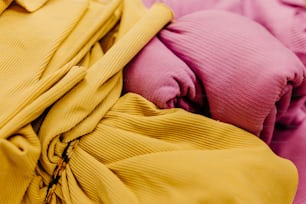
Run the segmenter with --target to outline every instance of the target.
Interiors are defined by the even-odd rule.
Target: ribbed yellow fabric
[[[68,69],[74,65],[78,62],[83,58],[93,45],[96,42],[104,36],[118,21],[121,15],[122,9],[122,1],[118,0],[106,1],[108,3],[99,3],[98,1],[90,0],[87,9],[87,11],[78,24],[61,45],[56,51],[52,58],[48,64],[43,74],[43,77],[51,73],[52,73],[60,67]]]
[[[64,84],[73,79],[78,77],[80,74],[84,76],[85,70],[76,66],[68,76],[69,69],[59,69],[44,78],[40,78],[49,61],[55,51],[73,28],[85,12],[88,2],[69,0],[63,1],[57,0],[55,1],[50,1],[46,6],[34,13],[24,13],[17,5],[13,5],[2,14],[0,20],[0,44],[1,42],[0,52],[6,54],[1,57],[0,66],[1,75],[0,76],[0,96],[1,100],[0,113],[0,118],[1,138],[9,136],[9,132],[5,133],[8,126],[11,127],[10,123],[14,118],[18,118],[24,109],[38,99],[40,95],[44,95],[53,90],[52,87],[62,79],[68,80]],[[16,130],[30,121],[26,121],[22,124],[14,125]],[[47,103],[45,108],[56,100],[56,98]],[[61,96],[64,92],[57,90]],[[79,81],[73,80],[75,85]]]
[[[0,170],[0,187],[1,191],[0,198],[0,203],[20,203],[27,188],[34,174],[34,169],[37,163],[41,149],[39,140],[30,123],[46,109],[78,83],[85,78],[86,71],[83,67],[73,66],[83,57],[93,44],[113,27],[120,17],[117,10],[121,3],[120,1],[108,1],[108,3],[99,4],[94,1],[82,0],[54,0],[49,2],[40,9],[32,13],[28,13],[15,3],[8,7],[10,2],[1,0],[1,8],[6,9],[0,16],[0,51],[2,55],[0,63],[0,159],[2,168]],[[75,58],[74,62],[66,63],[72,52],[61,53],[61,57],[55,58],[56,53],[64,47],[72,36],[82,36],[86,35],[88,40],[80,37],[81,41],[74,40],[80,50]],[[52,72],[45,73],[50,62],[63,65],[54,68]],[[93,18],[97,18],[95,22],[89,25]],[[25,5],[34,1],[23,1]],[[99,33],[94,38],[94,33]],[[83,24],[83,30],[79,29]]]
[[[39,77],[52,54],[66,36],[65,34],[71,30],[85,11],[87,6],[87,1],[79,1],[79,4],[72,1],[58,1],[51,2],[42,9],[32,13],[27,13],[17,5],[12,5],[1,14],[0,19],[0,53],[2,53],[0,60],[0,153],[0,159],[1,163],[0,176],[0,186],[1,192],[0,199],[0,203],[20,203],[30,181],[33,176],[35,167],[40,153],[40,143],[36,134],[29,123],[43,111],[81,80],[85,77],[85,70],[81,68],[76,67],[70,70],[59,70],[51,74],[40,80]],[[62,18],[61,22],[56,18]],[[71,8],[68,11],[65,7]]]
[[[39,8],[49,0],[16,0],[17,3],[23,7],[28,11],[32,12],[38,9]]]
[[[71,182],[71,187],[76,188],[88,195],[96,195],[94,186],[101,186],[104,195],[106,190],[110,191],[104,197],[114,191],[114,196],[118,195],[116,202],[105,201],[108,203],[133,203],[125,201],[124,192],[133,192],[137,199],[134,203],[226,203],[230,204],[239,203],[265,204],[276,203],[292,203],[297,181],[296,171],[293,165],[274,155],[271,151],[262,141],[250,134],[233,126],[216,121],[178,109],[168,110],[159,110],[153,105],[138,95],[128,94],[120,99],[105,116],[92,133],[82,137],[72,156],[68,165],[76,180],[77,186]]]
[[[13,0],[0,0],[0,14],[8,7]]]
[[[59,100],[49,111],[41,127],[39,135],[42,146],[42,151],[39,168],[35,169],[38,173],[37,177],[34,177],[24,197],[24,202],[29,203],[43,203],[47,196],[47,201],[56,203],[61,202],[86,203],[90,200],[95,203],[96,199],[72,195],[69,188],[69,194],[65,193],[68,186],[59,184],[55,185],[50,185],[52,179],[52,175],[56,174],[64,149],[68,142],[92,131],[108,109],[113,105],[120,96],[122,84],[122,79],[121,70],[139,51],[172,17],[172,13],[166,6],[159,4],[138,21],[136,26],[131,29],[128,34],[124,36],[104,55],[100,47],[96,44],[93,48],[82,61],[80,65],[93,65],[89,68],[85,79]],[[61,62],[52,64],[52,60],[57,57],[57,55],[63,47],[66,47],[67,55],[74,51],[80,60],[87,53],[78,47],[68,50],[69,46],[65,44],[68,41],[72,42],[73,31],[57,51],[54,55],[43,75],[49,75],[58,69],[57,67],[65,67],[65,69],[78,60],[72,59],[62,55],[58,55]],[[147,30],[148,22],[154,22]],[[83,21],[81,20],[75,30],[77,30]],[[88,28],[89,20],[83,28]],[[85,31],[86,38],[82,40],[86,42],[88,36]],[[132,193],[129,199],[135,200]],[[95,63],[94,63],[99,57],[103,57]],[[54,117],[62,119],[55,121]],[[76,58],[73,53],[71,58]],[[78,55],[82,51],[84,55]],[[98,192],[96,196],[101,197]],[[55,129],[50,127],[54,125]],[[116,200],[116,196],[112,196]],[[41,76],[42,79],[46,76]]]
[[[49,0],[16,0],[16,3],[23,7],[25,9],[30,12],[32,12],[38,9]],[[0,0],[0,14],[14,1],[12,0]]]
[[[86,55],[78,64],[80,66],[88,68],[92,66],[95,63],[102,57],[103,57],[104,53],[102,48],[99,42],[98,42],[94,44],[92,48]]]
[[[171,11],[164,4],[156,4],[147,12],[139,0],[88,1],[84,0],[54,0],[48,2],[35,12],[27,13],[14,4],[4,11],[0,17],[0,52],[5,54],[0,60],[0,203],[81,203],[111,203],[115,204],[162,203],[221,203],[288,204],[292,202],[297,187],[297,172],[292,163],[278,157],[262,142],[252,135],[236,127],[177,109],[167,110],[160,110],[140,96],[133,94],[128,94],[120,98],[122,86],[122,69],[141,49],[172,17]],[[102,38],[102,45],[96,42]],[[107,50],[103,50],[103,45],[107,45]],[[33,120],[40,116],[39,122]],[[42,114],[47,107],[48,111]]]
[[[122,18],[120,22],[120,28],[118,34],[118,38],[116,39],[119,39],[128,32],[128,31],[144,14],[145,9],[143,4],[141,4],[141,0],[126,0],[124,1],[123,2],[123,7]]]

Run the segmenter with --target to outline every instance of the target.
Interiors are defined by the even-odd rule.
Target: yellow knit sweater
[[[0,0],[0,196],[0,204],[21,203],[110,203],[114,204],[159,203],[195,203],[288,204],[292,202],[297,187],[297,172],[292,163],[276,156],[266,145],[253,135],[234,126],[216,121],[178,109],[160,110],[140,96],[131,93],[120,97],[123,80],[121,70],[159,30],[171,20],[173,14],[164,4],[156,4],[148,12],[138,0],[35,0],[20,0],[16,1]]]

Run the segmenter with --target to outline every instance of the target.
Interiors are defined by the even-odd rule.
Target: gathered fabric
[[[107,1],[85,0],[65,0],[31,1],[0,1],[1,14],[0,20],[0,121],[0,203],[69,203],[109,203],[113,204],[164,203],[221,203],[288,204],[292,203],[297,189],[298,178],[297,169],[293,163],[276,155],[267,145],[253,134],[238,127],[180,109],[162,110],[142,96],[131,93],[122,95],[123,79],[122,70],[157,33],[172,20],[173,14],[165,4],[159,3],[155,4],[148,10],[137,0],[117,0]],[[297,87],[301,82],[298,75],[292,79]],[[299,62],[293,69],[300,66]]]
[[[180,109],[160,110],[154,105],[138,95],[128,94],[119,99],[98,123],[93,131],[75,140],[69,140],[74,131],[70,131],[64,134],[64,140],[54,138],[50,143],[48,165],[56,165],[51,161],[61,155],[68,142],[70,149],[64,151],[68,158],[61,175],[61,182],[54,187],[53,199],[58,201],[59,197],[64,197],[66,203],[193,203],[292,203],[295,193],[297,180],[295,167],[289,162],[276,156],[265,144],[251,134],[231,125],[223,123],[195,114],[189,113]],[[33,181],[34,187],[29,189],[27,194],[30,198],[42,194],[38,188],[38,184],[41,179],[38,175]],[[41,133],[47,132],[46,125],[52,130],[51,120],[46,120]],[[29,204],[35,201],[29,199]]]
[[[42,124],[50,107],[70,91],[84,85],[84,79],[90,75],[96,75],[88,73],[88,65],[101,57],[102,51],[98,42],[104,38],[107,42],[103,43],[104,48],[109,48],[114,42],[114,38],[108,36],[116,26],[121,18],[123,5],[131,3],[117,0],[102,3],[94,1],[82,0],[54,0],[48,2],[35,12],[25,11],[19,4],[12,4],[4,8],[0,18],[1,45],[0,47],[2,55],[0,63],[1,74],[0,79],[0,96],[1,100],[0,133],[1,182],[0,186],[1,190],[0,203],[18,203],[25,202],[28,198],[26,193],[30,185],[41,189],[41,197],[30,196],[31,199],[37,199],[43,202],[47,199],[43,194],[51,189],[52,173],[47,177],[39,171],[39,167],[45,164],[42,159],[46,156],[42,149],[45,143],[47,144],[45,151],[49,150],[49,143],[43,140],[44,136],[39,135]],[[106,74],[101,73],[106,79],[109,91],[113,88],[111,96],[120,95],[120,83],[116,84],[120,78],[120,73],[112,80],[108,80],[115,72],[120,70],[128,60],[134,56],[141,48],[171,17],[171,12],[164,6],[159,5],[146,21],[154,16],[159,19],[150,30],[144,35],[139,34],[139,29],[135,32],[141,37],[135,38],[133,51],[127,53],[124,59],[112,64],[115,68],[104,69]],[[129,12],[135,23],[138,17],[147,12],[143,9],[138,12]],[[36,173],[45,179],[39,183],[31,184]],[[122,27],[121,32],[126,32],[133,24],[131,19],[131,25]],[[108,94],[104,88],[103,94],[100,98],[96,96],[96,101]],[[98,104],[87,101],[93,107]],[[114,51],[119,53],[118,57],[121,58],[120,50]],[[100,87],[97,81],[96,86]],[[79,119],[75,118],[72,122]],[[100,72],[96,70],[92,72]]]
[[[306,99],[306,70],[304,64],[303,52],[305,52],[306,34],[300,25],[305,25],[305,19],[301,19],[305,14],[301,2],[293,1],[288,7],[288,3],[272,1],[275,8],[281,7],[280,13],[289,14],[282,16],[291,17],[285,25],[276,23],[275,19],[268,16],[274,16],[277,20],[279,13],[269,7],[265,7],[264,1],[221,1],[209,1],[197,4],[189,2],[165,1],[174,11],[176,15],[176,20],[162,30],[129,64],[124,72],[124,86],[125,92],[133,92],[141,95],[161,108],[182,108],[188,111],[205,115],[217,120],[235,125],[256,135],[264,141],[279,155],[289,159],[295,163],[299,172],[299,187],[295,203],[305,203],[306,175],[305,157],[306,151],[306,139],[305,135],[306,113],[305,105]],[[255,4],[261,5],[266,9],[264,11],[255,9]],[[261,21],[255,18],[250,18],[251,11],[254,16],[261,17]],[[300,16],[291,16],[295,12]],[[261,12],[267,12],[266,16]]]

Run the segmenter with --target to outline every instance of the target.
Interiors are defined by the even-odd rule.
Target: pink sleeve
[[[144,4],[148,7],[152,6],[154,3],[159,2],[165,3],[167,5],[172,9],[175,15],[175,19],[183,16],[197,11],[215,8],[230,8],[234,7],[239,6],[239,4],[240,0],[225,0],[227,1],[221,0],[143,0]]]
[[[144,4],[149,7],[156,2],[162,2],[168,5],[175,13],[175,18],[177,18],[197,11],[211,9],[217,9],[229,11],[245,16],[261,24],[287,47],[295,53],[306,66],[306,13],[304,0],[230,0],[177,0],[143,0]]]

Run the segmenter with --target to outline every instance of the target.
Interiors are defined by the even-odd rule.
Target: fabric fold
[[[258,23],[240,15],[226,11],[210,9],[196,12],[178,18],[159,33],[158,38],[150,42],[126,68],[124,78],[126,92],[138,93],[162,108],[173,108],[166,101],[172,100],[174,94],[177,101],[184,97],[182,90],[188,90],[188,93],[198,93],[197,97],[187,95],[188,100],[193,102],[187,104],[196,104],[193,109],[179,103],[174,106],[191,111],[201,108],[197,113],[206,113],[209,108],[209,116],[217,120],[235,125],[248,131],[258,136],[268,144],[278,140],[278,134],[275,125],[279,123],[283,128],[296,127],[305,121],[304,116],[305,98],[306,92],[305,67],[298,57]],[[286,158],[291,159],[297,165],[300,175],[300,179],[304,178],[305,171],[302,158],[305,153],[305,148],[299,148],[296,154],[291,154],[289,150],[295,148],[291,143],[281,146],[286,153],[280,153],[279,148],[274,147],[275,152]],[[173,64],[180,60],[189,67],[189,72],[194,74],[199,80],[203,92],[198,92],[196,88],[198,82],[193,80],[192,76],[183,72]],[[303,180],[300,184],[297,200],[303,197]],[[305,138],[301,135],[297,137],[291,137],[304,142]],[[299,117],[292,112],[299,110]],[[193,85],[189,85],[188,81],[193,81]],[[169,55],[170,50],[172,54],[170,59]],[[170,92],[175,89],[175,93]]]
[[[74,69],[59,69],[40,80],[40,75],[48,62],[54,51],[64,39],[66,37],[65,32],[70,32],[86,9],[87,1],[79,1],[76,5],[74,1],[66,1],[51,1],[43,7],[35,12],[31,13],[26,12],[16,4],[10,6],[0,15],[0,30],[1,34],[0,39],[0,51],[2,54],[0,61],[0,96],[1,100],[0,117],[0,143],[1,171],[0,175],[1,185],[1,194],[0,203],[21,203],[24,195],[35,173],[35,169],[41,152],[41,145],[36,133],[30,123],[41,114],[48,107],[84,78],[85,74],[85,70],[76,66]],[[72,9],[67,11],[64,7],[69,7]],[[63,19],[59,22],[56,17]]]
[[[15,2],[21,6],[29,12],[33,12],[37,10],[43,6],[48,0],[16,0]],[[2,12],[10,6],[13,1],[14,0],[1,0],[0,3],[0,16]]]
[[[229,12],[214,10],[196,12],[182,17],[159,33],[159,40],[165,45],[164,52],[173,52],[171,59],[166,58],[157,46],[161,46],[157,38],[134,59],[128,66],[125,72],[125,89],[142,95],[161,107],[166,108],[173,108],[165,102],[172,99],[173,93],[157,91],[161,95],[155,95],[154,90],[161,90],[172,86],[167,83],[180,84],[180,90],[186,89],[199,95],[195,97],[191,93],[188,99],[203,107],[207,106],[203,96],[207,97],[210,109],[210,113],[213,118],[236,125],[258,135],[265,129],[273,128],[270,124],[274,124],[277,117],[287,111],[292,95],[292,89],[296,96],[305,94],[305,68],[298,58],[270,34],[260,25],[241,16]],[[181,60],[185,63],[185,70],[188,64],[190,74],[191,72],[197,77],[183,73],[177,66],[173,66],[166,60],[174,62]],[[266,131],[270,134],[261,135],[266,142],[270,142],[273,131]],[[193,78],[198,78],[205,92],[196,90],[198,86]],[[177,98],[184,97],[177,89],[175,94]],[[168,77],[167,72],[175,73],[175,76]],[[190,80],[193,82],[193,87],[186,83]],[[155,82],[149,78],[157,78],[159,82]],[[278,107],[277,112],[272,111],[274,107]],[[159,55],[159,60],[155,59],[154,55]],[[231,24],[231,27],[225,27],[226,23]],[[160,103],[159,99],[163,99],[163,104]],[[276,106],[277,101],[283,102]],[[138,83],[141,78],[142,84]],[[176,107],[180,107],[178,103]]]
[[[0,139],[0,158],[1,162],[0,175],[1,180],[0,185],[1,192],[0,197],[0,204],[11,203],[22,203],[22,199],[34,175],[35,168],[37,164],[41,150],[39,139],[30,124],[17,131],[12,135],[10,139],[6,140]]]
[[[31,12],[35,11],[44,5],[48,0],[16,0],[16,4],[17,3],[27,10],[27,11]]]
[[[4,10],[10,5],[13,0],[1,0],[0,3],[0,16]]]
[[[120,18],[118,13],[112,17],[112,12],[120,2],[113,2],[114,8],[108,5],[94,6],[100,11],[107,10],[108,12],[100,16],[100,26],[97,22],[92,26],[79,26],[80,22],[86,22],[97,15],[97,11],[87,9],[93,2],[85,1],[63,0],[48,2],[35,12],[28,13],[15,3],[5,10],[0,17],[1,32],[0,41],[2,41],[0,48],[2,53],[6,53],[1,57],[0,64],[1,75],[0,80],[1,86],[0,90],[1,106],[0,111],[1,165],[6,168],[1,169],[2,193],[0,203],[22,203],[27,189],[37,172],[37,163],[41,153],[41,147],[37,132],[40,128],[40,123],[43,119],[47,109],[85,78],[86,69],[77,65],[78,61],[86,55],[86,51],[108,32]],[[71,52],[62,53],[60,58],[55,58],[57,51],[62,49],[71,35],[83,34],[85,28],[91,37],[97,33],[90,43],[83,40],[77,44],[81,47],[85,44],[87,48],[77,53],[74,61],[68,63],[66,57]],[[62,66],[57,66],[51,71],[46,72],[48,66],[51,61]],[[40,186],[38,181],[36,188]]]
[[[43,6],[49,0],[16,0],[15,2],[18,4],[29,12],[33,12],[37,10]],[[1,0],[0,3],[0,15],[7,7],[11,5],[12,2],[14,2],[13,0]]]
[[[204,10],[215,9],[229,11],[246,17],[260,24],[284,45],[294,53],[299,59],[306,67],[306,14],[305,7],[306,5],[304,0],[271,0],[267,1],[263,0],[231,0],[227,1],[217,0],[210,0],[206,1],[196,0],[185,1],[167,0],[143,0],[148,7],[155,2],[164,2],[174,11],[176,19],[197,11]],[[290,140],[300,141],[304,145],[305,136],[299,131],[292,130],[293,126],[300,130],[304,126],[305,104],[305,100],[304,96],[305,84],[300,87],[290,91],[290,86],[286,88],[286,93],[282,93],[283,97],[280,97],[276,104],[277,108],[273,108],[264,121],[263,126],[271,128],[264,128],[261,134],[268,143],[272,140],[272,134],[276,141],[272,145],[276,153],[294,161],[300,170],[300,180],[304,180],[305,174],[304,162],[301,158],[305,153],[306,148],[299,145],[299,152]],[[284,142],[278,147],[278,137],[283,138],[280,133],[284,129],[288,129],[286,134],[291,135],[290,139],[287,135],[288,143]],[[306,198],[302,187],[298,191],[295,203],[299,204],[305,202]],[[299,112],[298,116],[290,113],[285,114],[284,119],[279,116],[285,112],[290,102],[291,109],[302,110],[293,112]],[[276,117],[280,121],[275,131],[277,132],[273,133]],[[304,186],[304,181],[300,181],[300,186]],[[298,107],[292,104],[299,104]],[[224,109],[217,109],[222,112]],[[280,126],[281,130],[276,130]],[[271,135],[267,137],[263,135]]]
[[[124,86],[126,90],[123,91],[132,91],[141,94],[147,98],[147,99],[152,101],[161,108],[168,108],[181,107],[192,112],[204,112],[200,109],[204,106],[203,92],[204,93],[201,83],[193,70],[189,68],[187,64],[179,58],[172,52],[156,37],[150,41],[142,51],[138,54],[136,58],[129,63],[128,67],[125,71]],[[151,75],[155,77],[150,77],[150,81],[147,77]],[[184,80],[180,79],[184,78]]]
[[[81,203],[88,202],[99,202],[98,198],[106,202],[109,197],[111,203],[116,203],[116,196],[108,195],[101,196],[100,188],[93,187],[97,194],[91,195],[84,193],[79,194],[84,196],[78,197],[71,191],[66,188],[78,189],[77,187],[65,186],[58,182],[58,175],[63,180],[62,174],[65,170],[65,175],[70,169],[63,170],[70,159],[70,155],[77,146],[79,139],[93,131],[99,122],[120,96],[122,87],[122,75],[121,70],[158,31],[171,19],[172,15],[171,11],[164,5],[158,4],[137,21],[136,24],[105,53],[101,49],[97,44],[93,55],[99,53],[96,57],[92,57],[97,61],[91,64],[83,81],[76,86],[56,103],[52,107],[48,112],[42,123],[39,133],[39,137],[42,144],[42,154],[39,161],[40,167],[38,176],[32,182],[38,182],[39,180],[44,183],[39,191],[35,185],[31,185],[25,197],[25,201],[30,202],[44,202],[43,197],[48,202],[61,202],[65,201],[76,202],[75,198],[84,199],[77,201]],[[69,175],[69,179],[66,181],[67,185],[73,184],[73,180],[74,175],[78,180],[80,175],[77,174],[73,175]],[[30,196],[34,192],[41,194],[35,197]],[[147,22],[152,22],[150,29],[147,29]],[[83,172],[82,177],[88,174],[93,174],[89,172]],[[91,156],[83,158],[86,160]],[[130,198],[125,200],[134,199]]]
[[[132,59],[173,17],[173,13],[166,5],[159,3],[147,11],[140,1],[133,0],[93,1],[87,0],[55,0],[44,3],[32,13],[26,11],[15,4],[6,8],[0,17],[0,49],[5,55],[0,60],[0,159],[1,163],[0,172],[1,188],[0,203],[139,203],[197,203],[201,202],[216,203],[258,203],[269,204],[275,202],[282,204],[292,203],[298,182],[296,168],[291,162],[274,154],[266,144],[252,134],[237,127],[179,109],[161,110],[141,96],[134,94],[121,95],[123,82],[122,70]],[[178,85],[175,90],[181,90],[185,98],[181,100],[169,102],[169,104],[181,104],[187,107],[193,107],[190,101],[194,100],[197,105],[206,101],[199,94],[204,87],[196,72],[188,69],[190,64],[178,59],[173,65],[181,68],[182,72],[190,77],[188,88],[184,89],[184,83]],[[292,78],[293,87],[300,84],[298,75]],[[178,82],[174,71],[168,73]],[[23,1],[23,4],[43,1]],[[168,48],[160,43],[157,47]],[[168,51],[169,56],[177,56]]]
[[[8,53],[1,58],[1,75],[0,80],[1,86],[0,90],[2,98],[0,112],[1,112],[0,121],[0,125],[1,129],[20,111],[33,101],[39,98],[41,94],[49,89],[68,73],[70,69],[59,69],[43,78],[41,76],[48,62],[52,56],[55,50],[65,38],[67,33],[71,32],[72,28],[74,27],[85,11],[87,5],[87,1],[80,1],[77,4],[72,1],[53,1],[35,13],[16,12],[15,9],[19,10],[17,5],[13,6],[8,10],[3,13],[0,19],[1,34],[1,53]],[[66,7],[72,7],[71,12],[67,12]],[[24,35],[28,29],[32,31],[28,35]],[[58,18],[62,18],[66,20],[58,22]],[[48,22],[47,26],[42,19]],[[13,73],[18,72],[18,75]]]
[[[295,185],[296,180],[287,176],[295,172],[294,166],[280,170],[282,165],[286,165],[287,161],[279,158],[262,142],[251,134],[231,125],[212,120],[199,115],[186,112],[180,109],[160,110],[140,96],[133,94],[127,94],[119,99],[91,133],[81,138],[72,155],[68,166],[77,180],[73,186],[96,202],[103,198],[106,203],[130,203],[154,203],[158,202],[169,203],[198,203],[202,202],[213,203],[269,203],[273,202],[282,203],[291,203],[295,192],[290,190]],[[101,191],[97,192],[92,186],[101,186]]]
[[[153,4],[157,2],[162,2],[166,4],[174,11],[176,18],[178,18],[191,13],[202,10],[213,9],[224,10],[239,14],[251,19],[259,23],[263,26],[287,47],[295,53],[306,66],[306,26],[305,20],[306,16],[305,7],[306,5],[304,0],[271,0],[268,2],[264,0],[230,0],[226,1],[218,0],[209,0],[205,1],[197,0],[184,1],[168,0],[143,0],[146,6],[150,7]]]

